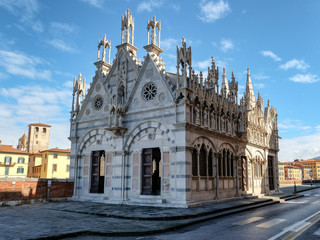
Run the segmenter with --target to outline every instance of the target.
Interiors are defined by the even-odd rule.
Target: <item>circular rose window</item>
[[[95,110],[101,110],[103,106],[103,104],[104,102],[102,97],[101,96],[97,96],[96,98],[95,96],[94,102],[93,102]]]
[[[153,82],[146,84],[143,89],[142,92],[143,98],[147,101],[154,99],[157,93],[157,86],[153,83],[151,83]]]

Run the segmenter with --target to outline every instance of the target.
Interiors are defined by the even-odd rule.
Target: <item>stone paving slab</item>
[[[223,206],[225,212],[235,207],[241,207],[245,204],[264,202],[261,200],[252,199],[222,203],[189,209],[149,207],[104,204],[85,202],[71,202],[73,201],[40,203],[17,206],[8,206],[0,208],[0,239],[5,240],[48,239],[60,239],[66,237],[72,237],[84,235],[117,236],[117,235],[126,236],[143,235],[151,233],[158,233],[173,230],[197,222],[201,222],[211,217],[201,215],[209,210],[216,209]],[[184,216],[177,220],[152,220],[142,217],[147,216],[152,217],[156,214],[163,216]],[[118,214],[122,219],[118,217],[107,217],[97,214],[102,212]],[[189,218],[190,213],[193,215],[198,214],[197,218]],[[138,219],[125,219],[124,216],[133,217]]]
[[[16,206],[5,206],[0,208],[0,240],[5,240],[58,239],[88,235],[93,236],[131,236],[144,235],[150,233],[158,233],[172,230],[209,219],[219,215],[228,214],[241,211],[257,206],[267,200],[264,199],[244,199],[240,200],[217,203],[210,205],[185,209],[181,208],[146,207],[129,205],[115,205],[87,202],[75,202],[71,201],[57,202],[39,203]],[[288,193],[293,190],[293,187],[286,189]],[[221,211],[215,215],[210,213]]]
[[[103,217],[108,217],[128,219],[145,220],[177,220],[202,216],[213,212],[222,211],[243,206],[258,204],[266,201],[266,199],[260,199],[256,198],[254,199],[247,199],[224,202],[207,205],[198,207],[190,208],[166,208],[160,207],[140,206],[120,204],[109,204],[89,202],[69,201],[59,202],[53,203],[49,203],[43,206],[44,208],[49,209],[54,208],[49,204],[54,204],[55,211],[69,212],[85,214],[95,215]]]

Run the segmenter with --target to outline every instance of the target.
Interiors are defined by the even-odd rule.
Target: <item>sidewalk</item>
[[[40,203],[17,206],[6,206],[0,208],[0,239],[22,239],[60,239],[68,237],[73,237],[89,235],[94,236],[135,236],[166,232],[181,228],[212,219],[228,215],[233,214],[268,205],[280,202],[266,198],[254,198],[224,202],[198,207],[185,209],[177,208],[170,208],[148,207],[125,205],[115,205],[87,202],[77,202],[71,201]],[[287,193],[293,190],[293,186],[284,189]]]

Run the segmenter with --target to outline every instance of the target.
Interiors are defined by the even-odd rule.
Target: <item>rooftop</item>
[[[41,123],[32,123],[27,126],[38,126],[47,127],[51,127],[51,125],[49,125]]]
[[[1,144],[0,147],[0,152],[5,153],[13,153],[24,154],[29,155],[29,152],[24,152],[26,151],[19,150],[15,148],[13,148],[13,145],[5,145]]]

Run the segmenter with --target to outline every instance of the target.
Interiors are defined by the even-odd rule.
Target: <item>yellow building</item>
[[[285,163],[283,162],[278,162],[278,170],[279,174],[278,174],[280,182],[281,180],[285,180],[285,173],[284,169]]]
[[[69,178],[70,166],[70,149],[66,149],[52,148],[54,149],[45,150],[35,154],[31,154],[30,159],[29,170],[30,172],[28,176],[36,178],[57,178],[64,179]]]
[[[42,153],[33,153],[35,154],[30,154],[29,157],[28,173],[28,177],[36,178],[40,178],[41,171],[42,159]]]
[[[320,179],[320,159],[312,159],[310,160],[301,160],[300,162],[305,165],[310,166],[310,169],[309,173],[311,179],[311,177],[315,180],[316,180]]]
[[[285,180],[301,180],[302,178],[302,171],[300,167],[290,164],[289,165],[285,165],[284,168],[285,176]]]
[[[27,152],[16,149],[11,145],[2,145],[0,140],[0,177],[26,177],[28,171],[29,153]]]

